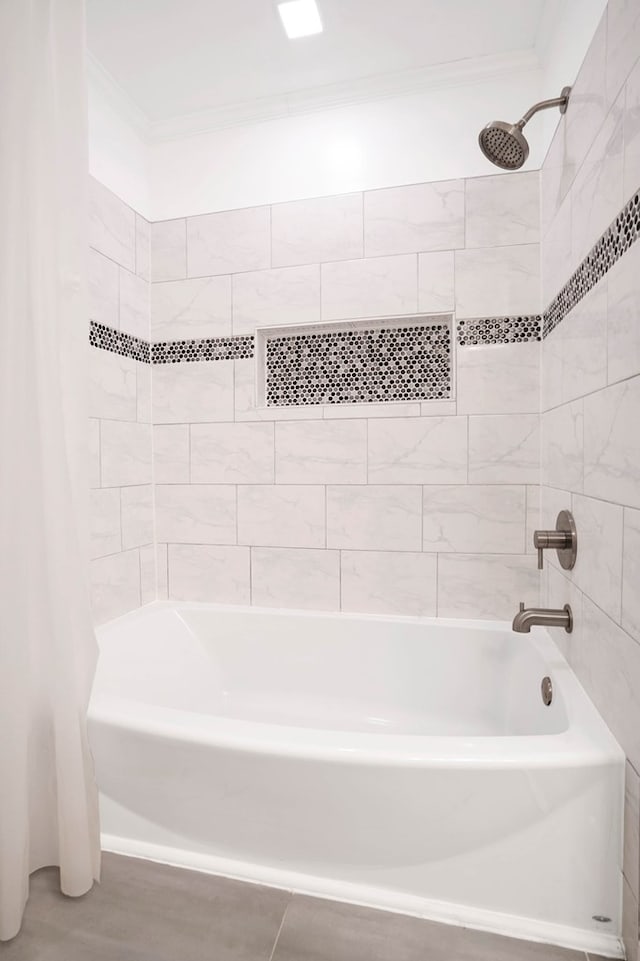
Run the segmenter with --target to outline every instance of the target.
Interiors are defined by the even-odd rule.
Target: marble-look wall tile
[[[640,243],[636,242],[613,267],[608,276],[607,329],[608,344],[607,359],[608,382],[613,383],[640,373]]]
[[[567,159],[577,167],[581,164],[603,123],[608,109],[606,90],[606,75],[607,17],[604,14],[592,40],[571,91],[570,106],[565,116]]]
[[[325,488],[320,486],[268,485],[248,485],[238,487],[238,543],[256,546],[293,547],[325,547]]]
[[[637,901],[640,890],[640,776],[627,760],[625,770],[624,840],[623,873],[628,882],[634,897]]]
[[[90,490],[89,508],[90,530],[90,555],[92,559],[116,553],[122,549],[120,509],[120,489]]]
[[[183,544],[169,544],[168,549],[168,593],[171,600],[246,605],[250,604],[250,552],[248,547]]]
[[[369,482],[379,484],[416,483],[420,484],[467,483],[467,418],[451,417],[394,418],[370,421],[368,431],[368,446]]]
[[[519,602],[523,601],[526,606],[536,606],[539,602],[539,576],[534,558],[530,556],[455,554],[440,554],[438,564],[438,616],[511,620],[517,611]]]
[[[151,339],[156,342],[229,336],[231,332],[231,277],[221,276],[160,283],[153,284],[151,290]]]
[[[361,612],[377,614],[395,614],[403,616],[435,616],[437,605],[437,559],[435,555],[415,552],[359,551],[341,551],[342,610],[346,612]]]
[[[153,429],[153,449],[154,483],[159,484],[190,483],[190,429],[188,424],[172,424],[170,425],[155,425]]]
[[[252,602],[255,606],[336,611],[340,609],[340,555],[338,551],[282,548],[268,548],[254,547],[251,551],[251,582]]]
[[[136,274],[147,282],[151,281],[151,252],[150,248],[151,240],[151,227],[150,223],[138,214],[136,214],[135,223]]]
[[[541,411],[545,411],[551,408],[559,406],[563,403],[564,396],[563,377],[563,368],[564,362],[562,336],[562,324],[560,324],[543,339],[541,347],[541,367],[540,390]]]
[[[540,344],[536,342],[482,346],[459,347],[456,354],[457,372],[457,393],[458,413],[498,414],[503,413],[537,413],[539,408],[540,360]]]
[[[563,630],[554,631],[553,636],[554,641],[561,651],[566,659],[571,663],[573,647],[580,642],[583,630],[583,594],[572,580],[567,577],[566,573],[552,562],[545,562],[545,567],[542,577],[544,586],[542,600],[543,605],[552,609],[563,609],[567,603],[571,607],[573,622],[573,632],[569,635]]]
[[[624,549],[622,563],[623,574],[622,587],[622,612],[621,621],[622,627],[640,643],[640,511],[627,508],[624,512]]]
[[[89,248],[88,271],[89,311],[89,319],[117,329],[119,325],[119,268],[116,263],[95,250]]]
[[[142,278],[128,271],[120,268],[119,292],[120,329],[125,332],[134,336],[148,341],[150,336],[149,284]]]
[[[156,545],[149,544],[140,548],[139,552],[140,570],[140,578],[141,604],[144,605],[152,603],[157,600],[166,598],[166,589],[161,594],[158,587],[158,581],[160,572],[157,555]],[[166,546],[162,545],[163,550],[166,552]],[[166,563],[165,565],[165,576],[166,574]]]
[[[461,318],[484,316],[534,314],[540,311],[540,294],[539,249],[537,243],[510,247],[457,250],[455,254],[456,286],[456,317]]]
[[[469,421],[469,482],[473,484],[537,484],[539,479],[539,418],[537,414],[521,415],[498,415],[470,416]]]
[[[525,543],[525,553],[537,554],[533,541],[534,531],[543,527],[541,519],[542,515],[542,505],[541,488],[536,485],[526,486],[526,520]]]
[[[100,420],[91,418],[89,421],[88,442],[88,478],[90,489],[100,488],[101,484],[100,445]]]
[[[437,552],[523,554],[524,542],[526,511],[526,489],[521,486],[498,485],[492,486],[448,486],[425,486],[423,492],[423,550]]]
[[[369,191],[364,194],[364,230],[365,256],[370,257],[426,251],[452,249],[464,246],[464,180],[435,182]]]
[[[234,403],[233,361],[217,361],[213,362],[168,364],[155,366],[153,374],[153,402],[154,420],[155,424],[224,421],[233,421]]]
[[[186,219],[173,220],[151,223],[151,278],[153,282],[183,279],[187,277],[186,247]]]
[[[561,401],[566,402],[582,396],[605,386],[607,379],[607,289],[609,278],[605,277],[576,306],[564,319],[557,329],[559,337],[559,352],[561,356]]]
[[[265,206],[226,211],[187,218],[187,264],[189,278],[263,269],[271,266],[270,239],[270,208]]]
[[[412,403],[394,402],[378,403],[344,404],[322,406],[324,419],[344,419],[365,417],[366,418],[409,417],[421,417],[421,404],[418,402]],[[455,414],[455,400],[452,404],[451,413]],[[439,408],[438,402],[429,402],[434,404]]]
[[[579,642],[572,645],[571,666],[596,707],[606,720],[608,726],[635,768],[640,767],[640,726],[636,720],[640,715],[640,645],[618,626],[585,595],[583,599],[583,628]]]
[[[557,214],[567,194],[575,175],[575,163],[569,162],[566,147],[566,122],[560,122],[557,126],[550,146],[540,172],[540,209],[541,237],[546,238],[548,230]]]
[[[249,421],[303,420],[315,420],[322,416],[322,406],[309,405],[278,407],[266,407],[259,405],[256,393],[256,368],[254,360],[241,360],[234,362],[234,392],[235,418],[236,422]]]
[[[114,194],[98,181],[90,176],[88,201],[89,211],[89,246],[131,271],[135,271],[135,212]]]
[[[569,278],[577,265],[572,247],[573,192],[569,191],[566,196],[550,226],[542,246],[541,269],[541,308],[546,308]]]
[[[156,531],[158,542],[194,544],[236,544],[236,489],[230,485],[156,485],[155,491],[156,509]]]
[[[151,484],[121,488],[122,539],[124,550],[151,544],[154,539],[154,504],[153,489]]]
[[[523,172],[473,178],[466,180],[466,247],[485,247],[535,243],[539,242],[539,171]]]
[[[115,420],[137,421],[137,386],[136,361],[95,347],[89,350],[89,413],[91,417]]]
[[[623,189],[624,203],[630,198],[640,185],[640,59],[629,76],[627,81],[625,93],[625,110],[623,124],[624,154]]]
[[[150,364],[137,361],[136,366],[137,404],[137,422],[150,424],[152,421],[152,368]]]
[[[418,310],[422,312],[436,313],[453,311],[455,306],[454,279],[454,251],[436,251],[418,254]]]
[[[584,493],[640,509],[640,432],[638,428],[638,412],[640,408],[640,377],[635,377],[584,398]]]
[[[152,468],[151,445],[151,426],[146,424],[131,423],[103,420],[101,424],[101,472],[102,486],[107,487],[126,486],[150,483]]]
[[[137,549],[92,560],[90,566],[90,586],[94,623],[99,625],[139,607],[141,602],[139,553]]]
[[[237,274],[233,276],[233,333],[237,335],[253,334],[256,327],[311,323],[320,321],[320,264],[313,264]]]
[[[275,428],[276,482],[288,484],[310,483],[321,484],[362,484],[367,482],[367,424],[365,420],[324,421],[320,420],[308,422],[278,423]]]
[[[417,255],[400,255],[322,264],[321,274],[322,304],[321,312],[323,321],[346,318],[358,318],[415,313],[417,309]]]
[[[584,431],[583,400],[578,400],[549,411],[542,415],[542,447],[541,454],[543,483],[553,487],[580,492],[583,488],[583,439]]]
[[[331,486],[327,488],[327,546],[331,548],[355,549],[360,550],[417,551],[421,549],[422,488],[415,486],[354,486]]]
[[[363,257],[363,231],[362,194],[355,193],[337,196],[296,201],[273,205],[271,209],[272,263],[273,267],[321,263],[329,261],[346,260]]]
[[[622,936],[625,952],[626,961],[638,961],[640,954],[640,944],[638,938],[638,927],[640,916],[640,909],[638,901],[634,895],[627,879],[623,874],[622,921]]]
[[[579,588],[606,613],[620,623],[621,607],[623,524],[623,509],[617,505],[574,494],[572,500],[572,508],[579,535],[579,552],[572,575]]]
[[[274,435],[273,424],[265,423],[245,424],[195,424],[191,426],[191,483],[232,483],[269,484],[274,482]]]
[[[606,17],[607,22],[606,63],[606,95],[608,104],[612,103],[637,60],[640,47],[640,12],[636,0],[609,0]]]

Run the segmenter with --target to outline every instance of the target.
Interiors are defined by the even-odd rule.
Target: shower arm
[[[561,115],[565,113],[567,108],[571,87],[564,87],[559,97],[541,101],[531,107],[515,125],[521,130],[537,112],[555,107],[559,107]]]

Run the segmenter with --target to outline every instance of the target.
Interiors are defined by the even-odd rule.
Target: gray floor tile
[[[273,956],[273,961],[586,961],[583,953],[522,941],[384,912],[305,897],[295,896],[289,905]]]

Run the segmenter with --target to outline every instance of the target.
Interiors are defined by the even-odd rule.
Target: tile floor
[[[81,899],[70,899],[59,895],[57,869],[43,869],[32,876],[30,897],[21,934],[11,942],[0,944],[1,961],[589,961],[588,956],[572,951],[492,935],[383,912],[316,899],[129,858],[106,854],[103,860],[102,883]]]

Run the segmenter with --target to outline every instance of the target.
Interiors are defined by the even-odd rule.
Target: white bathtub
[[[623,755],[546,632],[518,635],[500,623],[297,613],[188,604],[155,604],[100,629],[101,655],[90,712],[90,733],[101,794],[103,841],[107,849],[302,891],[620,957]],[[544,675],[552,677],[555,699],[546,707],[539,688]]]

